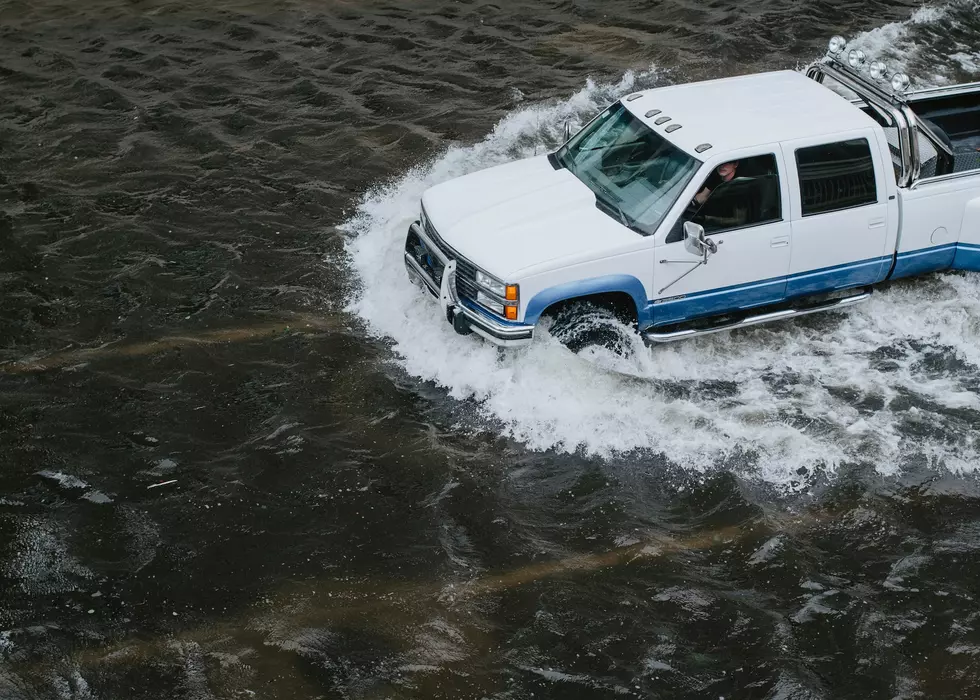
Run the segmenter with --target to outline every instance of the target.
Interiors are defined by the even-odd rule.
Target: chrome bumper
[[[405,265],[410,278],[421,285],[440,302],[447,319],[458,333],[465,335],[474,332],[498,346],[513,347],[529,343],[532,338],[534,326],[507,323],[497,320],[488,312],[481,312],[475,303],[457,296],[454,261],[448,258],[416,222],[410,225],[409,232],[418,236],[430,254],[438,258],[444,267],[442,285],[438,284],[422,267],[408,251],[404,252]]]

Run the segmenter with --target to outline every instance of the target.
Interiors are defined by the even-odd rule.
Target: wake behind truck
[[[664,342],[844,307],[866,300],[880,282],[942,270],[980,270],[980,83],[908,91],[910,79],[833,37],[826,56],[803,72],[781,71],[664,87],[631,93],[602,111],[553,153],[482,170],[431,187],[422,196],[420,219],[409,227],[403,256],[409,276],[438,300],[443,314],[460,334],[475,333],[501,346],[529,343],[541,318],[600,308],[632,323],[648,341]]]

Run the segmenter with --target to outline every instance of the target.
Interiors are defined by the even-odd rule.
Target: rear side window
[[[803,217],[876,203],[877,199],[873,160],[867,139],[863,138],[798,149],[795,154],[799,174]]]

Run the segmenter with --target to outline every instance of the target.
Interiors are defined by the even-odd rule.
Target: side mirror
[[[564,142],[566,142],[570,139],[571,135],[571,129],[570,122],[566,120],[564,124]]]
[[[717,253],[717,244],[711,239],[706,237],[703,227],[699,224],[690,221],[686,221],[683,226],[685,238],[685,248],[691,253],[695,255],[702,255],[706,257],[708,253]]]

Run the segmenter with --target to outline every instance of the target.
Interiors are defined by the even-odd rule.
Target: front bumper
[[[405,250],[404,259],[409,277],[425,289],[440,302],[447,319],[458,333],[465,335],[474,332],[498,346],[513,347],[529,343],[532,338],[534,326],[508,322],[497,318],[470,299],[459,297],[457,292],[455,262],[433,242],[420,225],[416,222],[409,227],[409,233],[418,237],[430,255],[437,257],[444,267],[441,284],[437,282],[409,251]]]

